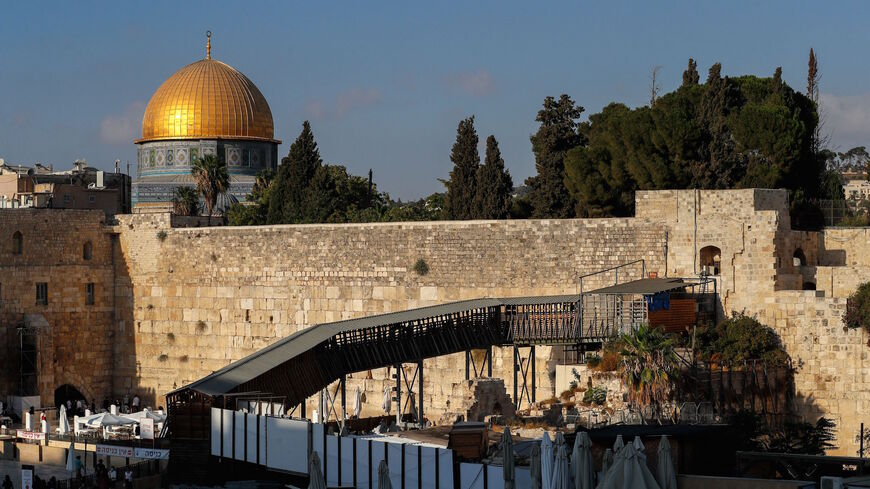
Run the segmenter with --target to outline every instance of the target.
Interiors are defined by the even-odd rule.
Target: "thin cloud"
[[[824,124],[822,131],[831,135],[833,140],[844,147],[839,149],[847,149],[859,145],[870,145],[870,93],[851,96],[839,96],[824,92],[820,97],[821,116]]]
[[[112,144],[129,144],[139,136],[142,122],[146,105],[142,100],[129,104],[122,115],[108,115],[103,118],[100,124],[99,138],[103,143]]]
[[[370,88],[364,88],[358,87],[335,95],[329,102],[325,103],[320,100],[312,100],[305,105],[304,111],[309,118],[317,120],[334,117],[339,119],[351,112],[376,105],[380,102],[381,94],[379,90]]]
[[[449,87],[459,90],[469,95],[481,97],[490,95],[496,90],[496,83],[494,79],[486,69],[480,69],[476,71],[457,73],[447,77],[446,82]]]

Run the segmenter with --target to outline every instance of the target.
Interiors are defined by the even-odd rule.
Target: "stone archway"
[[[720,274],[721,264],[721,251],[718,247],[710,245],[711,246],[706,246],[700,249],[699,255],[701,268],[704,275],[709,275],[716,276]]]
[[[87,399],[85,395],[77,388],[70,384],[64,384],[55,389],[54,394],[54,406],[59,406],[69,400],[74,405],[77,400],[83,399]]]

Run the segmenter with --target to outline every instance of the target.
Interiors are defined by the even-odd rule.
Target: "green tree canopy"
[[[301,133],[291,145],[288,156],[283,158],[273,184],[274,188],[269,193],[267,223],[292,223],[305,222],[310,213],[309,207],[312,194],[309,190],[318,171],[323,166],[317,145],[309,122],[305,120]]]
[[[203,197],[209,218],[213,215],[214,208],[220,195],[227,192],[229,188],[229,176],[226,164],[215,155],[210,154],[200,158],[197,158],[192,161],[191,172],[192,177],[196,185],[197,192]]]
[[[533,217],[546,217],[565,218],[574,216],[574,200],[565,185],[564,159],[568,151],[585,143],[585,136],[577,131],[577,120],[585,108],[576,105],[568,95],[564,94],[557,100],[550,95],[545,99],[543,108],[538,112],[536,121],[540,123],[539,129],[531,138],[532,148],[535,155],[537,175],[529,178],[526,182],[531,188],[530,200],[533,208]]]
[[[477,190],[477,175],[480,164],[480,159],[477,147],[479,139],[474,126],[474,117],[472,116],[459,122],[456,139],[452,149],[450,158],[454,165],[449,178],[445,183],[447,189],[445,205],[446,216],[450,219],[457,219],[464,220],[476,218],[474,201]]]
[[[781,70],[769,78],[746,76],[731,78],[721,75],[721,65],[715,64],[710,68],[706,83],[697,84],[695,63],[691,60],[681,87],[658,98],[653,108],[647,106],[631,109],[622,104],[611,104],[579,126],[579,134],[586,144],[577,144],[565,156],[565,185],[576,202],[576,214],[582,216],[624,216],[633,213],[635,190],[675,188],[787,188],[809,198],[819,196],[824,165],[812,150],[812,138],[818,119],[814,103],[801,93],[796,92],[781,80]]]
[[[475,217],[482,219],[505,219],[510,217],[512,198],[513,182],[509,172],[505,168],[504,161],[501,156],[497,140],[491,135],[487,138],[486,145],[485,163],[477,170],[477,191],[474,201]]]
[[[252,191],[246,202],[233,205],[227,213],[231,225],[257,225],[276,224],[321,223],[433,220],[439,216],[443,207],[443,195],[438,194],[410,203],[395,202],[386,194],[378,191],[376,185],[367,178],[350,174],[344,166],[335,164],[323,164],[309,123],[305,121],[301,134],[291,146],[288,156],[283,159],[277,173],[267,169],[257,175]]]
[[[172,200],[173,207],[173,211],[176,215],[187,216],[197,216],[200,212],[199,194],[195,188],[187,186],[178,186],[175,190]]]

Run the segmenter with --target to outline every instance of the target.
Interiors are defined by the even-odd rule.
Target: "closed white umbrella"
[[[391,489],[391,483],[389,471],[388,466],[386,460],[381,459],[378,470],[378,480],[377,489]]]
[[[362,406],[361,391],[359,387],[356,388],[354,407],[354,416],[359,419],[361,415]]]
[[[622,435],[617,435],[617,437],[614,444],[613,449],[614,456],[620,453],[621,451],[624,447],[624,443]]]
[[[542,484],[541,489],[552,489],[551,484],[553,471],[554,457],[553,445],[547,432],[543,433],[541,445],[541,478]]]
[[[551,486],[551,489],[572,489],[570,481],[570,469],[568,459],[566,445],[563,443],[558,445],[554,462]]]
[[[598,489],[661,489],[646,465],[645,455],[637,450],[634,443],[630,443],[624,447],[620,453],[615,456],[613,465],[608,471],[603,481],[598,485]]]
[[[530,469],[531,489],[541,489],[542,480],[541,471],[541,451],[540,446],[534,445],[531,450],[530,459]]]
[[[572,468],[574,479],[574,485],[575,489],[593,489],[594,485],[594,469],[591,448],[592,444],[587,432],[578,432],[575,441],[571,457]]]
[[[66,461],[66,470],[70,472],[75,472],[76,468],[75,469],[74,450],[74,443],[71,441],[68,449],[68,453]]]
[[[612,449],[609,448],[605,450],[603,455],[602,462],[601,479],[603,480],[605,475],[608,471],[608,469],[612,466],[614,461],[614,457]]]
[[[504,429],[502,444],[504,489],[516,489],[515,479],[514,452],[513,441],[508,426]]]
[[[312,452],[312,453],[309,459],[309,482],[308,489],[327,489],[321,468],[320,458],[317,452]]]
[[[662,434],[657,451],[658,455],[656,476],[661,489],[677,489],[677,482],[669,442],[666,436]]]
[[[70,434],[71,428],[69,422],[65,405],[61,404],[58,415],[59,419],[58,433],[62,435]]]

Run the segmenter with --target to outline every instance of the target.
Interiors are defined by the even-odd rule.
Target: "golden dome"
[[[268,103],[256,86],[244,75],[227,64],[211,59],[209,54],[206,58],[183,67],[166,80],[156,91],[147,105],[143,119],[142,136],[136,143],[169,139],[230,139],[274,141],[273,119]]]

